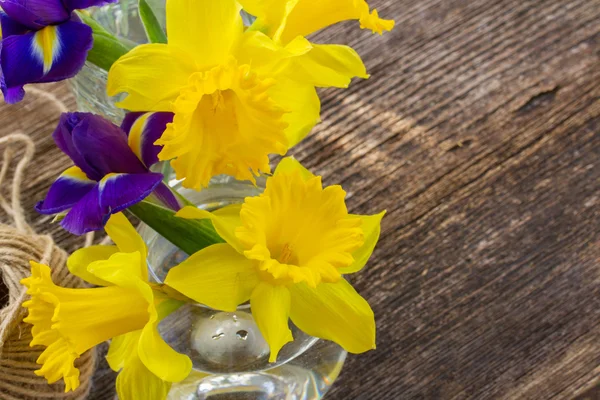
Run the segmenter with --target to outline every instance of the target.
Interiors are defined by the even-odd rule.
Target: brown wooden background
[[[387,208],[381,241],[369,266],[352,281],[373,306],[378,320],[378,350],[350,358],[328,399],[573,399],[600,399],[596,386],[600,372],[600,0],[373,0],[381,15],[396,19],[397,29],[381,38],[358,30],[355,23],[345,23],[318,34],[314,41],[351,44],[363,57],[373,78],[355,83],[348,90],[323,90],[323,123],[292,153],[329,184],[341,183],[349,193],[348,204],[353,213],[374,213]],[[30,211],[59,172],[69,164],[49,139],[59,111],[40,95],[31,95],[20,106],[0,106],[0,133],[6,134],[20,128],[34,137],[38,143],[36,163],[28,171],[25,208]],[[82,244],[82,240],[51,227],[57,241],[70,251]],[[66,86],[58,84],[44,87],[74,108]],[[49,231],[47,221],[30,214],[40,232]]]

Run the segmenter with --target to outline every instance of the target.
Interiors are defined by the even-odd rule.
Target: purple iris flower
[[[2,33],[2,40],[0,44],[0,86],[6,102],[12,104],[21,101],[25,94],[23,86],[30,83],[54,82],[72,77],[78,73],[84,65],[88,51],[93,47],[92,29],[81,21],[73,10],[115,2],[119,0],[0,0],[0,22]]]
[[[161,148],[153,144],[162,134],[173,118],[172,113],[141,113],[131,114],[126,117],[121,128],[99,116],[87,113],[66,113],[61,116],[59,124],[53,135],[56,145],[74,161],[75,166],[68,169],[53,183],[45,199],[36,205],[36,211],[49,215],[67,212],[61,224],[66,230],[79,235],[90,231],[102,229],[111,214],[117,213],[151,196],[153,201],[159,201],[163,206],[179,211],[181,204],[171,191],[162,181],[163,174],[150,172],[150,166],[159,161],[157,155]]]

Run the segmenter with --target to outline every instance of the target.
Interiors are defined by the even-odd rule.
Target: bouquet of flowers
[[[79,372],[74,361],[92,347],[110,340],[108,363],[118,374],[117,389],[120,399],[165,399],[172,383],[184,380],[193,368],[189,357],[172,349],[158,333],[158,323],[187,302],[196,302],[218,310],[232,311],[248,301],[259,330],[270,348],[269,362],[276,362],[280,349],[293,339],[288,320],[309,335],[335,342],[353,354],[375,349],[375,318],[368,304],[343,277],[358,272],[365,266],[379,238],[382,213],[367,216],[350,214],[345,205],[345,192],[339,185],[323,187],[321,179],[291,157],[284,157],[272,172],[269,155],[284,155],[310,132],[321,118],[317,87],[347,88],[353,78],[369,78],[362,60],[352,48],[343,45],[311,43],[306,36],[339,21],[358,20],[361,27],[380,34],[393,28],[393,21],[384,20],[362,0],[166,0],[166,33],[145,0],[139,0],[139,11],[150,43],[136,46],[111,34],[85,10],[118,0],[1,0],[0,84],[6,103],[17,103],[25,97],[25,84],[59,81],[75,76],[88,61],[109,72],[106,90],[128,114],[118,125],[98,114],[64,113],[53,135],[56,144],[74,163],[56,179],[45,198],[36,205],[37,212],[54,216],[67,231],[78,235],[104,229],[115,245],[96,245],[75,251],[68,260],[69,271],[91,285],[84,289],[63,288],[52,282],[50,267],[31,261],[31,277],[22,280],[31,298],[25,302],[34,345],[44,346],[36,373],[52,383],[63,378],[67,392],[79,387]],[[267,178],[263,194],[211,211],[200,209],[167,184],[171,169],[185,188],[202,191],[215,176],[223,174],[255,184],[258,177]],[[170,270],[163,283],[149,278],[147,259],[149,249],[127,217],[133,214],[190,256]],[[244,25],[243,18],[250,16],[252,23]]]

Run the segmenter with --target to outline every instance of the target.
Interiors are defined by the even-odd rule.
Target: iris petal
[[[109,121],[99,116],[85,113],[76,113],[72,115],[77,122],[72,131],[71,139],[76,150],[94,171],[96,176],[95,180],[99,180],[104,176],[110,173],[145,173],[147,170],[131,150],[128,145],[126,135],[120,128]]]
[[[63,22],[69,19],[70,14],[65,8],[61,0],[2,0],[2,7],[5,13],[15,20],[31,29],[39,29],[42,27]]]
[[[156,112],[154,113],[130,113],[138,117],[133,121],[131,121],[132,117],[126,118],[123,124],[127,129],[129,146],[143,163],[148,168],[159,161],[158,156],[163,147],[154,144],[162,135],[165,131],[168,123],[173,122],[174,113],[166,112]]]
[[[26,33],[29,29],[28,27],[9,17],[7,14],[0,10],[0,21],[1,31],[2,37],[6,38],[6,37],[14,35],[20,35]]]
[[[64,80],[75,76],[81,69],[85,63],[89,51],[93,46],[92,29],[87,25],[81,22],[77,16],[73,16],[71,20],[56,26],[57,41],[60,44],[53,48],[53,60],[51,66],[48,71],[38,82],[54,82]]]
[[[99,187],[99,200],[101,209],[107,214],[109,213],[113,214],[121,211],[141,201],[149,195],[162,180],[162,174],[158,173],[144,173],[142,174],[110,174],[101,180]]]
[[[7,102],[12,103],[20,101],[24,95],[23,86],[29,83],[52,82],[67,79],[77,74],[84,65],[88,50],[92,47],[93,42],[91,27],[77,21],[68,21],[56,26],[49,26],[35,32],[10,36],[3,39],[0,51],[0,61],[3,78],[2,90]]]
[[[59,213],[71,208],[96,186],[96,182],[89,180],[83,171],[77,167],[72,167],[63,172],[52,185],[45,199],[36,205],[36,209],[39,213],[49,215]]]
[[[80,154],[73,142],[73,138],[72,131],[80,122],[83,114],[77,113],[63,113],[60,118],[59,122],[52,136],[58,148],[70,158],[74,163],[78,167],[92,180],[97,181],[102,178],[102,174],[88,164],[84,157]]]
[[[99,189],[97,184],[93,189],[84,196],[69,212],[61,222],[61,226],[70,232],[77,235],[81,235],[88,232],[102,229],[106,218],[100,207],[99,196]]]
[[[206,67],[222,64],[227,60],[232,48],[243,32],[243,24],[240,14],[240,7],[235,0],[169,0],[167,4],[167,33],[169,44],[181,48],[188,52],[199,65]]]
[[[117,3],[119,0],[62,0],[62,1],[69,12],[80,9],[84,9],[95,6],[102,6],[111,3]],[[44,0],[39,0],[42,1]]]
[[[293,322],[303,331],[312,336],[334,341],[350,353],[361,353],[375,348],[375,324],[373,312],[368,304],[354,289],[347,281],[341,280],[336,283],[323,283],[312,289],[307,284],[298,284],[290,286],[292,301],[290,316]]]

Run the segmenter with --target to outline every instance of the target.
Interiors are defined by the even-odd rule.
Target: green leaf
[[[146,0],[139,0],[138,6],[140,15],[142,21],[148,38],[151,43],[167,43],[167,37],[152,9],[148,4]]]
[[[217,243],[226,243],[216,232],[210,220],[190,220],[176,217],[174,211],[146,201],[143,201],[130,207],[129,210],[142,221],[183,251],[190,255],[204,248]]]
[[[84,23],[91,27],[93,32],[93,47],[89,52],[87,58],[88,61],[107,71],[108,71],[115,61],[128,52],[133,46],[120,40],[115,36],[110,33],[91,17],[85,13],[79,12],[77,13]]]

